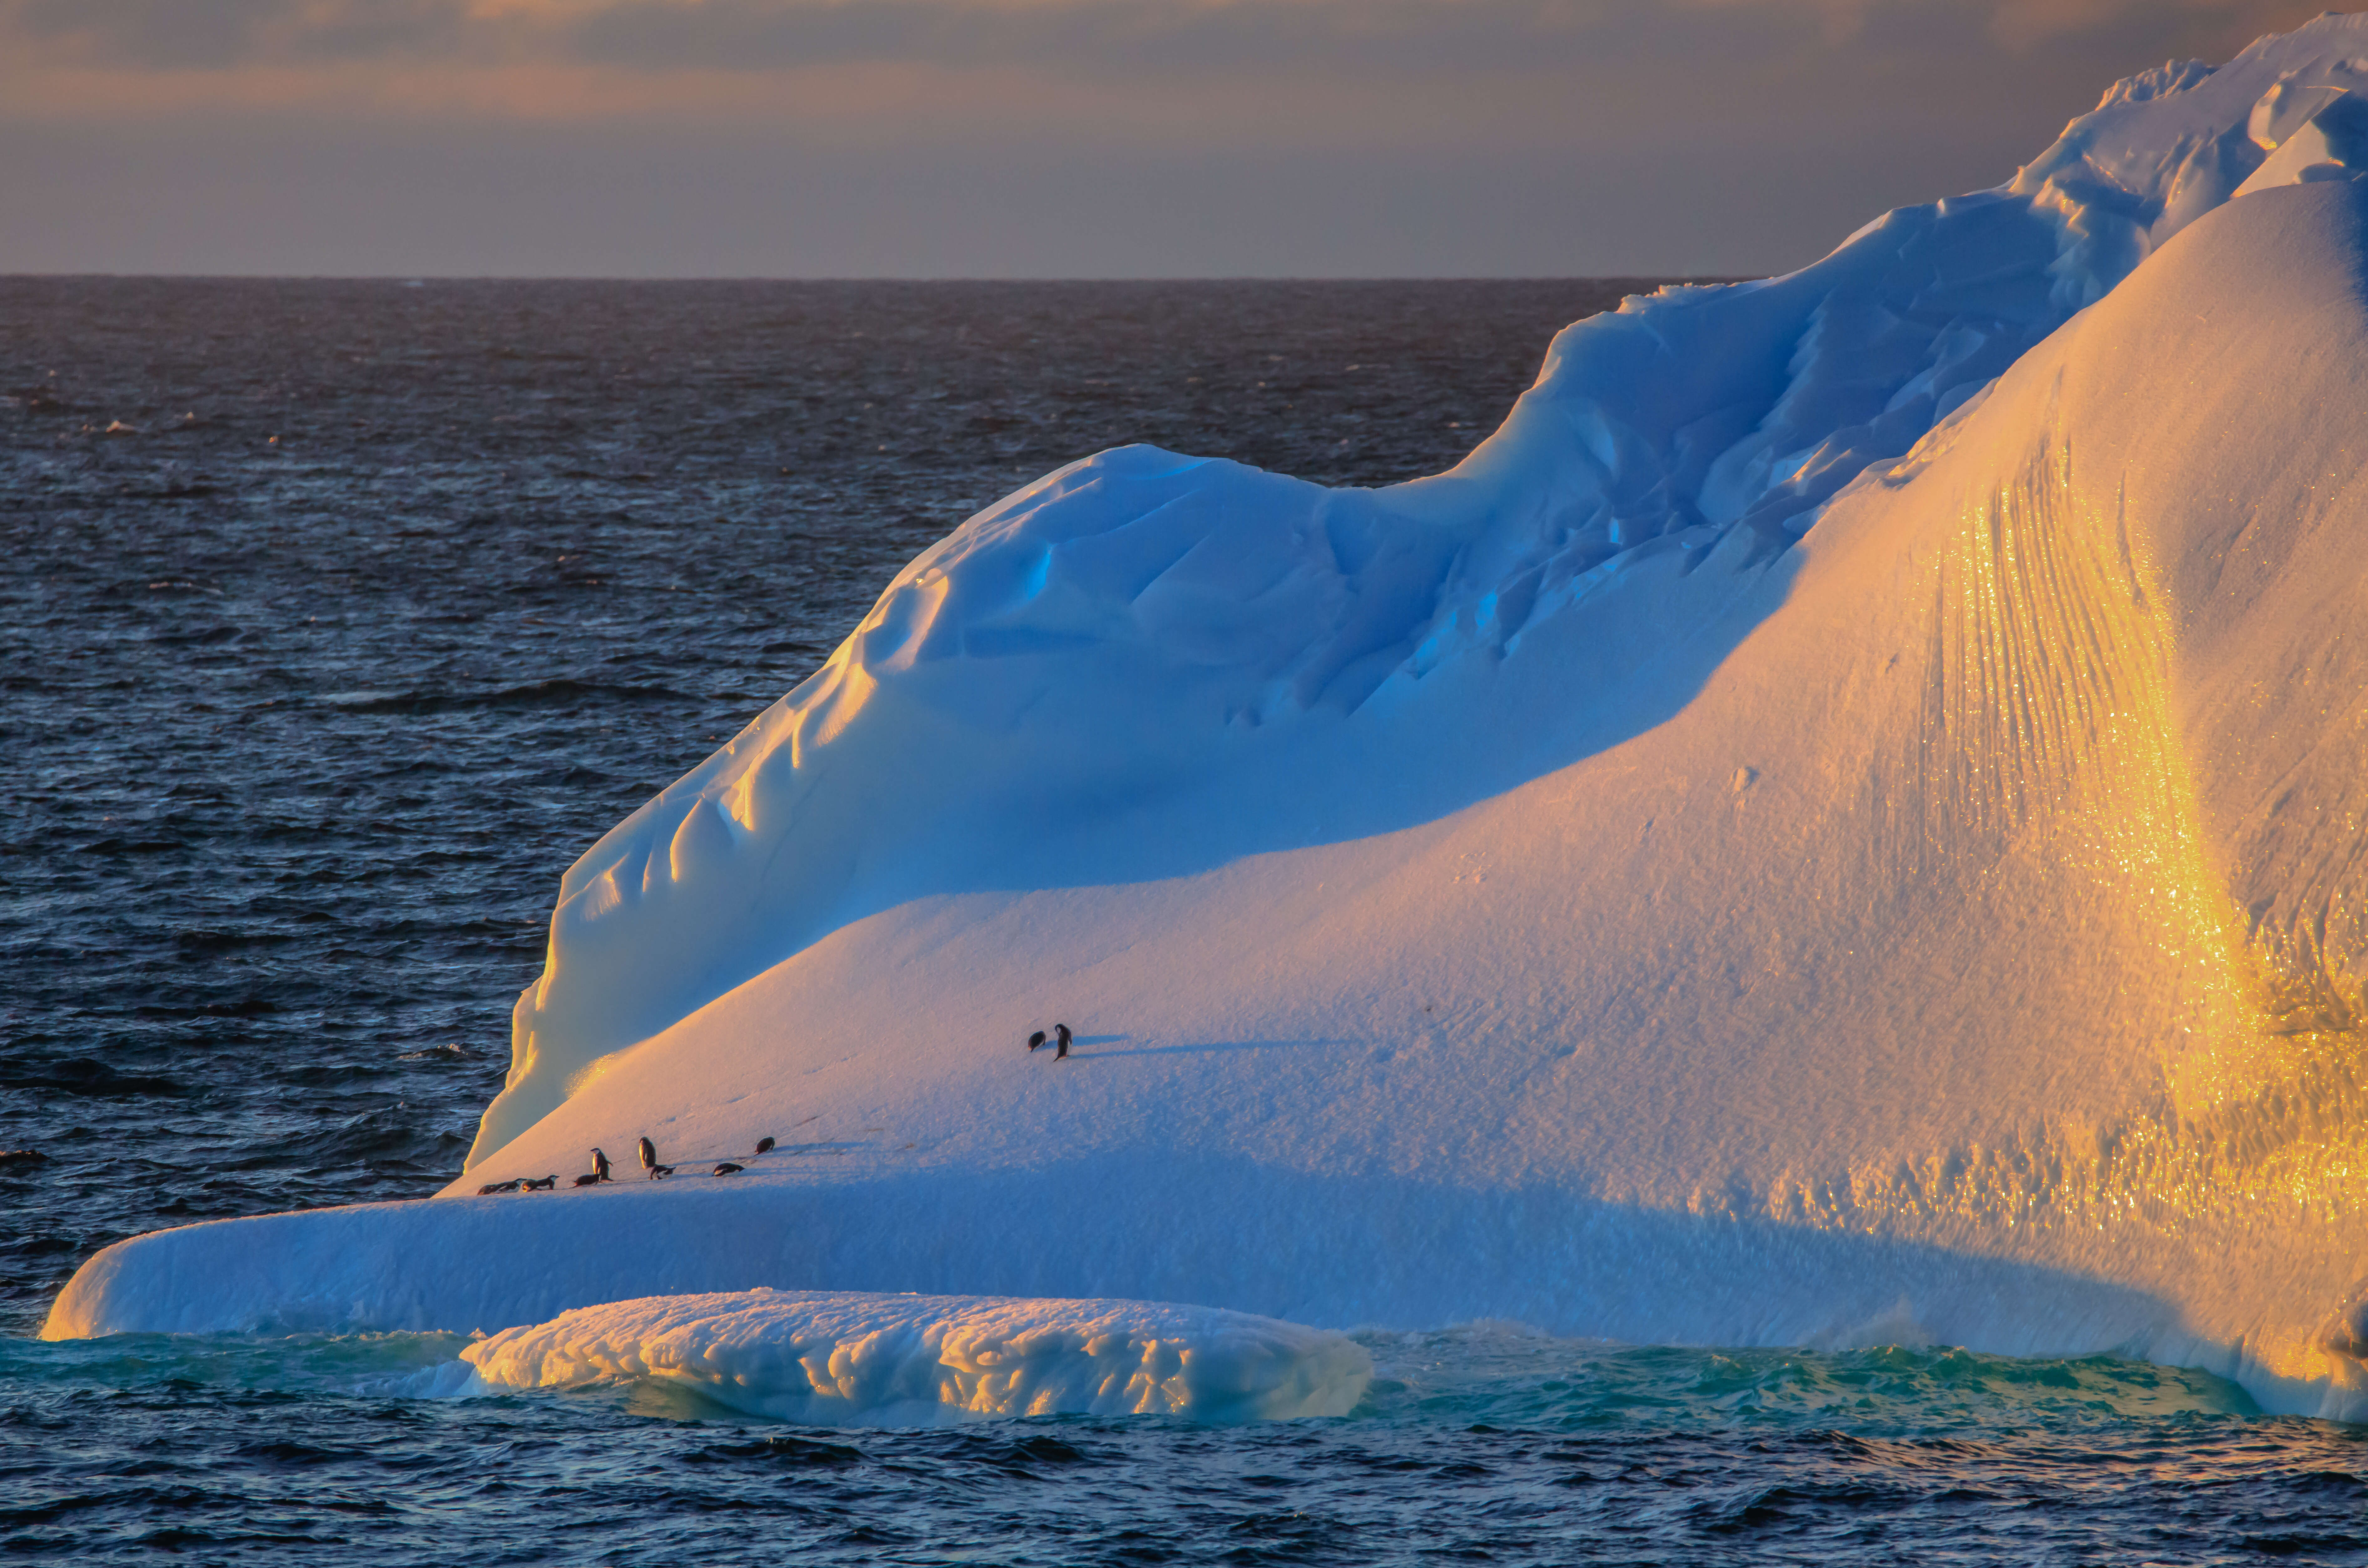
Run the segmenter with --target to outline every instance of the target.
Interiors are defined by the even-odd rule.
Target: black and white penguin
[[[484,1196],[518,1190],[521,1185],[519,1180],[514,1179],[507,1182],[485,1184],[479,1188],[478,1195]]]
[[[1055,1025],[1057,1046],[1055,1060],[1063,1060],[1067,1056],[1074,1038],[1070,1027],[1064,1023]]]
[[[717,1176],[723,1176],[739,1173],[746,1168],[730,1161],[717,1164],[712,1174]]]
[[[775,1138],[769,1135],[761,1138],[756,1145],[755,1152],[756,1155],[761,1155],[772,1151],[777,1146]]]
[[[650,1139],[644,1136],[638,1140],[638,1151],[639,1162],[646,1173],[655,1178],[658,1166],[655,1145]]]
[[[672,1176],[677,1168],[670,1165],[655,1165],[649,1167],[648,1174],[651,1180]]]
[[[604,1182],[611,1180],[609,1159],[600,1149],[594,1147],[591,1152],[595,1164],[595,1170],[592,1176],[595,1181]],[[576,1185],[586,1185],[580,1181]]]
[[[597,1173],[588,1173],[577,1176],[572,1185],[576,1187],[582,1187],[598,1184],[608,1178]]]
[[[554,1174],[537,1179],[529,1179],[523,1181],[521,1185],[524,1190],[551,1190],[555,1187],[556,1177]]]
[[[1027,1042],[1029,1052],[1033,1052],[1046,1043],[1047,1037],[1043,1030],[1039,1029],[1030,1034]]]

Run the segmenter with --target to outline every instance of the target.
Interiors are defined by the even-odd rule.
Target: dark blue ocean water
[[[976,507],[1072,457],[1135,438],[1337,482],[1380,483],[1446,467],[1502,415],[1560,324],[1612,302],[1634,283],[692,285],[0,279],[0,725],[12,785],[0,813],[0,1145],[47,1158],[0,1165],[0,1556],[37,1562],[2368,1562],[2368,1434],[2258,1414],[2231,1384],[2128,1363],[2009,1361],[1928,1347],[1825,1355],[1588,1346],[1491,1328],[1367,1339],[1383,1375],[1364,1409],[1343,1421],[1222,1429],[1161,1421],[1032,1420],[918,1433],[770,1427],[650,1387],[467,1402],[419,1398],[416,1373],[452,1357],[447,1335],[37,1343],[28,1336],[74,1266],[121,1235],[212,1217],[431,1192],[454,1172],[506,1063],[509,1004],[535,972],[556,879],[579,849],[813,668],[905,560]]]

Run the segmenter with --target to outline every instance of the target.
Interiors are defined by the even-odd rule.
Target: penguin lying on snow
[[[556,1178],[555,1174],[538,1179],[527,1179],[521,1184],[524,1190],[552,1190],[555,1186]]]
[[[739,1173],[746,1169],[743,1165],[729,1162],[717,1164],[712,1174],[717,1176],[723,1176]]]
[[[776,1146],[776,1139],[770,1135],[761,1138],[756,1145],[755,1153],[757,1156],[764,1154],[773,1150]]]
[[[478,1195],[483,1196],[516,1191],[519,1189],[522,1184],[520,1179],[514,1179],[506,1182],[485,1184],[479,1188]]]
[[[588,1173],[577,1176],[572,1185],[576,1187],[582,1187],[598,1184],[607,1178],[596,1173]]]

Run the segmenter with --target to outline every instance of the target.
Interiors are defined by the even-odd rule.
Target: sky
[[[2280,0],[0,0],[0,272],[424,276],[1053,278],[1760,275],[1806,264],[1882,210],[2003,182],[2117,79],[2170,58],[2223,61],[2262,32],[2293,28],[2325,7]]]

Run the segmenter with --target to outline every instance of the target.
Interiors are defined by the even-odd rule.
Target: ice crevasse
[[[1841,1343],[1909,1331],[1999,1353],[2130,1352],[2226,1371],[2275,1408],[2368,1415],[2363,1022],[2368,998],[2368,18],[2327,17],[2219,66],[2170,65],[2123,83],[2005,187],[1878,218],[1812,267],[1759,283],[1668,290],[1566,328],[1508,421],[1451,472],[1379,490],[1339,490],[1139,447],[1087,458],[1004,499],[911,562],[823,669],[591,848],[563,881],[544,973],[517,1005],[512,1069],[460,1180],[439,1199],[200,1225],[125,1242],[87,1264],[53,1309],[49,1334],[323,1324],[504,1329],[628,1298],[772,1290],[1176,1301],[1334,1327],[1510,1317],[1563,1332],[1702,1343]],[[575,1168],[646,1133],[680,1163],[783,1145],[732,1178],[478,1199],[480,1184]],[[1019,1042],[1059,1017],[1084,1043],[1055,1065]]]

